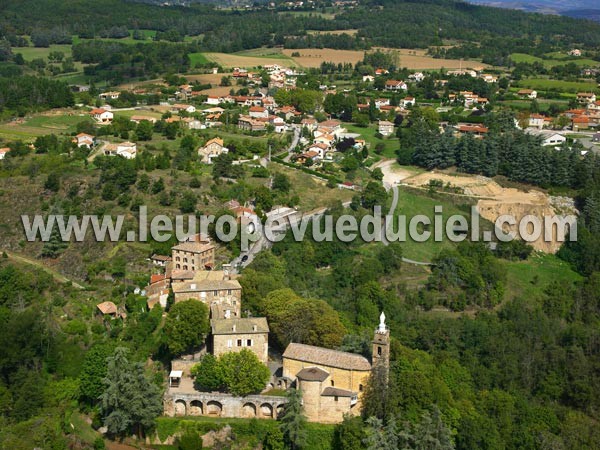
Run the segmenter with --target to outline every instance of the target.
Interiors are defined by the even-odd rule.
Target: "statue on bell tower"
[[[380,317],[380,322],[374,334],[372,353],[372,367],[382,363],[385,367],[389,367],[390,343],[390,334],[385,322],[386,316],[382,310]]]

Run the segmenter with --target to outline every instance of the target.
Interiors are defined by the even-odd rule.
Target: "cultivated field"
[[[205,58],[218,64],[226,68],[233,68],[237,67],[244,68],[255,68],[266,65],[281,62],[282,58],[277,57],[253,56],[249,56],[237,54],[213,53],[204,53]],[[281,63],[292,67],[297,65],[292,59],[284,58],[284,62]]]
[[[284,49],[283,53],[291,58],[300,65],[306,67],[319,67],[322,62],[344,63],[348,62],[355,64],[362,60],[364,56],[364,51],[321,49]],[[426,55],[424,50],[415,50],[403,49],[401,50],[396,50],[399,60],[399,66],[415,70],[438,69],[443,68],[452,69],[462,67],[482,66],[486,68],[486,65],[476,61],[464,61],[449,59],[437,59]],[[300,53],[300,57],[292,57],[292,53]]]

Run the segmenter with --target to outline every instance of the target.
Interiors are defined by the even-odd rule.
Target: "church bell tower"
[[[383,364],[385,367],[389,367],[390,343],[390,334],[385,322],[385,315],[383,311],[380,316],[380,321],[379,325],[375,331],[372,343],[372,366],[374,367],[379,364]]]

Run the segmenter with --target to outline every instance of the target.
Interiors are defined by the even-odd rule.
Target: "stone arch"
[[[257,409],[255,404],[248,402],[242,406],[241,416],[245,418],[252,418],[256,417],[257,413]]]
[[[193,400],[190,402],[189,411],[189,415],[192,416],[201,416],[203,412],[202,402],[198,400]]]
[[[272,405],[267,403],[263,403],[260,408],[260,412],[262,417],[268,418],[272,418],[273,416],[273,409]]]
[[[217,401],[209,401],[207,404],[206,413],[207,415],[214,416],[221,416],[223,407],[221,403]]]
[[[284,404],[278,404],[276,408],[276,417],[279,417],[283,414],[284,410]]]
[[[185,416],[187,413],[187,406],[185,401],[181,399],[177,399],[174,403],[175,407],[175,415],[178,416]]]

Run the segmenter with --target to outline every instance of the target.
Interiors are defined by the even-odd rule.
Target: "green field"
[[[290,58],[286,55],[282,53],[280,49],[276,48],[259,48],[253,49],[240,51],[235,53],[237,55],[243,56],[262,57],[278,59],[284,59],[289,60]]]
[[[368,145],[370,154],[375,155],[375,148],[378,143],[383,143],[385,147],[381,155],[382,157],[391,158],[396,158],[396,151],[399,147],[399,139],[395,136],[382,139],[375,136],[378,132],[376,124],[365,128],[344,122],[343,126],[351,133],[356,133],[362,135],[357,139],[364,139]]]
[[[522,110],[529,110],[531,107],[531,100],[511,100],[509,101],[503,101],[499,103],[509,106],[512,108]],[[537,99],[537,102],[540,112],[546,112],[552,104],[557,104],[563,106],[568,105],[568,100],[562,100],[558,99],[554,100],[543,100]]]
[[[522,53],[514,53],[510,55],[511,60],[516,63],[533,63],[537,62],[543,64],[545,68],[550,68],[554,66],[565,65],[570,63],[574,63],[579,66],[590,66],[588,67],[600,66],[600,62],[585,58],[567,59],[546,59]],[[555,57],[560,54],[556,53],[551,54],[547,54]]]
[[[438,205],[442,206],[443,224],[451,216],[456,214],[466,216],[469,222],[471,199],[464,197],[454,197],[449,195],[437,194],[430,196],[425,192],[421,192],[415,189],[400,187],[398,205],[394,215],[401,215],[406,216],[406,242],[401,243],[404,257],[418,261],[429,262],[442,250],[452,248],[456,245],[445,237],[445,232],[441,242],[435,242],[433,232],[433,225],[427,228],[432,232],[430,239],[424,242],[417,242],[410,239],[408,229],[411,219],[418,215],[426,215],[434,224],[434,208]],[[483,220],[480,225],[482,229],[487,228]],[[396,223],[394,231],[398,230]]]
[[[543,291],[551,282],[555,281],[568,283],[581,280],[581,276],[572,270],[568,264],[554,255],[539,253],[534,253],[525,261],[521,261],[513,262],[505,261],[505,265],[507,270],[507,289],[505,298],[510,299],[518,296],[522,298],[535,299],[539,298]]]
[[[538,90],[554,90],[573,93],[580,92],[598,92],[597,83],[590,81],[586,82],[582,81],[578,82],[570,81],[554,80],[545,78],[532,78],[521,80],[516,84],[521,88],[528,88]]]
[[[208,64],[211,60],[207,59],[203,53],[190,53],[188,55],[190,62],[191,67],[195,67],[198,64]]]
[[[22,123],[9,122],[0,124],[0,137],[9,140],[13,140],[20,139],[28,141],[32,141],[38,136],[53,134],[69,134],[75,131],[77,123],[84,121],[91,120],[87,114],[81,113],[75,113],[71,115],[41,116],[35,116],[26,120]]]
[[[72,53],[71,45],[51,45],[47,48],[29,47],[13,47],[11,51],[15,54],[21,53],[25,61],[31,61],[35,59],[42,58],[47,61],[48,56],[51,52],[56,51],[62,52],[66,58],[71,57]]]

